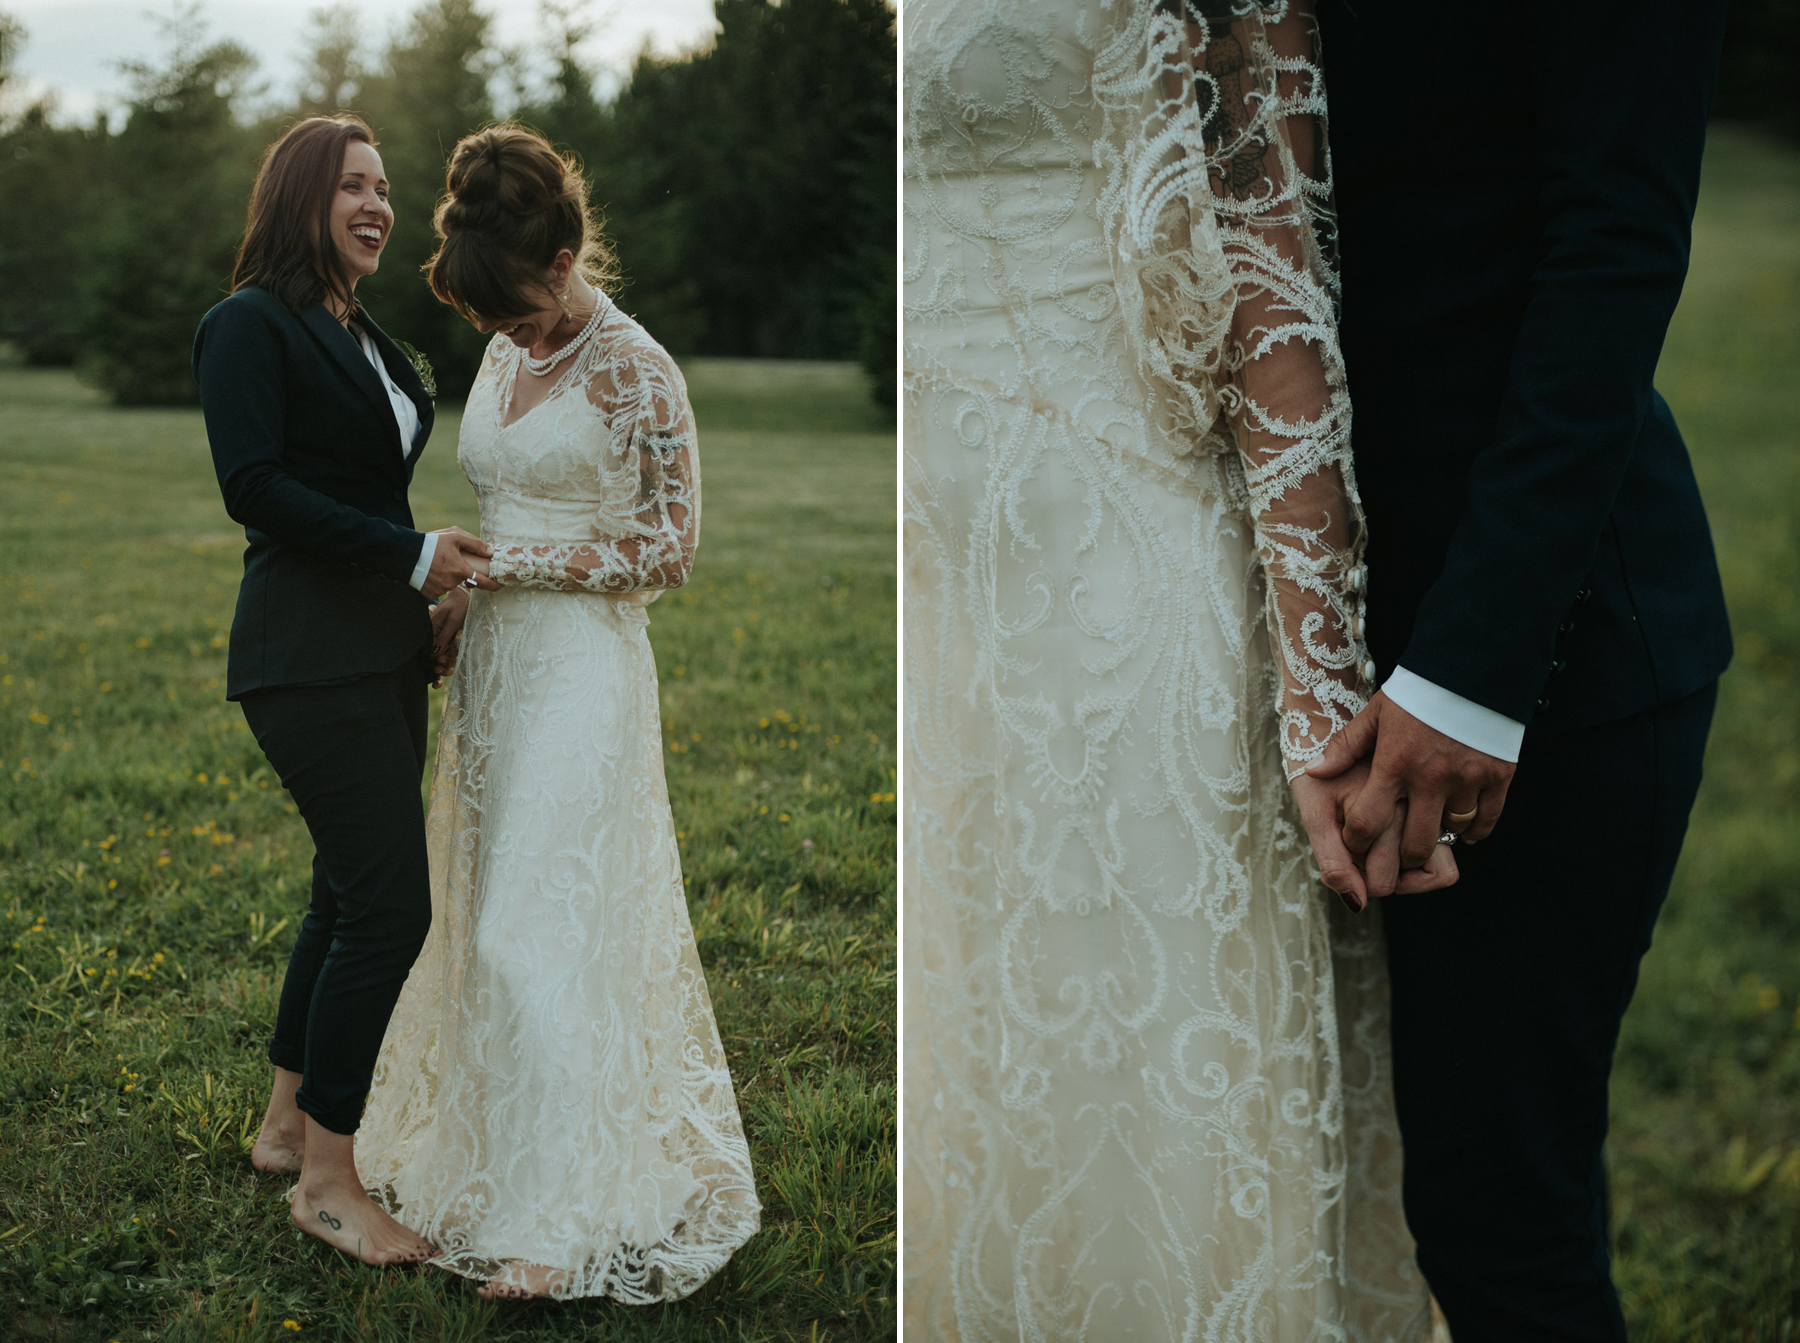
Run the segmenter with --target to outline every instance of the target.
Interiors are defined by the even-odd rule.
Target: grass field
[[[288,1226],[281,1179],[254,1174],[245,1157],[268,1087],[264,1052],[287,950],[303,906],[310,849],[302,827],[220,684],[243,542],[220,508],[197,412],[110,410],[66,373],[0,366],[0,880],[0,1339],[13,1340],[875,1339],[892,1335],[894,1267],[894,432],[848,367],[698,361],[689,370],[701,432],[707,520],[692,584],[650,609],[663,693],[668,773],[696,932],[749,1132],[765,1229],[695,1298],[651,1310],[592,1304],[497,1309],[445,1274],[381,1272],[353,1265]],[[457,416],[442,413],[411,494],[420,525],[475,524],[473,498],[454,462]]]
[[[1675,884],[1625,1027],[1613,1089],[1611,1154],[1616,1273],[1636,1341],[1800,1340],[1800,466],[1800,152],[1738,131],[1716,130],[1710,144],[1695,235],[1692,271],[1657,377],[1692,449],[1710,514],[1732,615],[1737,655],[1723,681],[1703,786]]]

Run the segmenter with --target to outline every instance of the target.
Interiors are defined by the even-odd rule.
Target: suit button
[[[1559,674],[1566,666],[1566,660],[1557,659],[1551,664],[1550,673],[1553,676]]]
[[[1536,702],[1536,709],[1541,712],[1549,708],[1550,702],[1547,696],[1539,698]]]
[[[1584,587],[1576,594],[1576,603],[1586,603],[1592,597],[1592,590],[1588,587]]]
[[[1571,633],[1575,627],[1575,622],[1571,619],[1566,619],[1558,625],[1558,632],[1565,635]]]

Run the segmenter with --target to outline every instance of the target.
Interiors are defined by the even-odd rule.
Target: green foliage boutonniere
[[[428,396],[435,401],[437,390],[431,364],[426,355],[406,341],[395,339],[394,344],[408,360],[419,378]]]

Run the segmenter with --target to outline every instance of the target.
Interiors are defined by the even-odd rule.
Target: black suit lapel
[[[366,355],[345,327],[321,303],[309,306],[301,315],[303,321],[363,393],[385,424],[396,461],[400,460],[401,447],[398,425],[386,390]]]
[[[422,452],[433,425],[435,410],[434,405],[410,361],[368,315],[365,310],[361,317],[393,381],[412,400],[419,417],[419,427],[405,458],[409,476],[411,468]]]

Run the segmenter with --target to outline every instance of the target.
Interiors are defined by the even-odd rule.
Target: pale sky
[[[57,95],[58,120],[88,122],[97,107],[119,108],[128,87],[117,62],[128,59],[160,60],[168,48],[156,19],[175,12],[170,0],[0,0],[0,8],[22,22],[28,32],[14,69],[22,88],[7,98],[9,105],[50,89]],[[622,72],[647,39],[655,49],[670,53],[700,45],[716,31],[711,0],[592,0],[587,10],[596,30],[583,51],[600,68]],[[279,103],[294,95],[308,15],[320,5],[299,0],[200,0],[208,40],[234,39],[259,57],[258,79],[268,85],[268,98]],[[537,48],[542,37],[537,0],[478,0],[479,6],[495,16],[495,39],[499,46]],[[358,0],[367,56],[375,56],[419,0]]]

